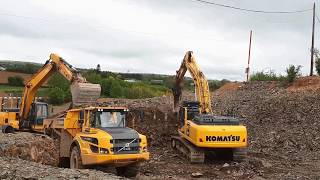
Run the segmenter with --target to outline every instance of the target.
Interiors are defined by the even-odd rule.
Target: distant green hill
[[[6,71],[15,72],[25,73],[29,74],[33,74],[44,65],[41,64],[39,63],[28,62],[18,61],[4,60],[0,60],[0,65],[6,69]]]
[[[172,75],[155,74],[141,73],[128,73],[116,72],[106,71],[102,71],[98,73],[100,74],[102,78],[106,78],[110,76],[129,82],[141,82],[146,84],[155,85],[159,85],[164,86],[170,89],[171,89],[174,81],[174,76]],[[19,61],[5,60],[0,60],[0,65],[5,68],[6,68],[7,71],[14,72],[18,72],[22,73],[33,74],[37,72],[43,65],[44,64],[39,63]],[[214,90],[220,87],[227,82],[230,82],[227,80],[209,80],[210,90]],[[193,80],[189,77],[185,77],[185,88],[190,90],[194,90],[193,84]],[[79,68],[78,70],[84,74],[86,74],[91,71],[97,71],[93,68],[91,69],[87,69]]]

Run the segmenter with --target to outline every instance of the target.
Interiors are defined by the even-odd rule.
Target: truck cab
[[[145,136],[130,128],[126,127],[126,115],[129,110],[124,107],[86,107],[88,108],[75,109],[69,110],[65,116],[65,117],[53,119],[46,119],[44,122],[45,131],[58,132],[60,141],[60,157],[64,159],[69,159],[70,167],[75,169],[82,168],[89,165],[100,166],[113,166],[116,168],[118,175],[122,175],[130,177],[135,176],[139,170],[139,165],[141,161],[149,160],[149,153],[147,149],[147,140]]]

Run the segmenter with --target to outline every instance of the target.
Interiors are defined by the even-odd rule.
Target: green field
[[[21,96],[22,92],[24,88],[24,87],[13,86],[5,85],[0,85],[0,92],[8,94],[11,94],[13,96]],[[43,97],[46,96],[47,92],[47,89],[49,88],[40,88],[37,93],[37,96]]]

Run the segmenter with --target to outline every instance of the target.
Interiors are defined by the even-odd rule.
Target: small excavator
[[[171,147],[178,150],[189,159],[191,163],[204,163],[207,157],[213,157],[210,155],[215,155],[219,160],[220,158],[237,161],[242,161],[246,158],[247,150],[247,130],[245,126],[240,124],[239,120],[233,117],[215,116],[213,113],[208,82],[204,75],[197,64],[192,51],[188,51],[185,56],[178,71],[176,72],[174,88],[173,87],[174,105],[174,110],[178,115],[178,120],[180,125],[178,131],[179,136],[171,136]],[[195,101],[187,101],[181,102],[183,83],[184,77],[187,71],[189,71],[193,79],[195,88]]]
[[[98,106],[96,100],[100,97],[101,89],[100,84],[94,84],[88,83],[84,77],[73,67],[62,58],[56,54],[51,54],[50,58],[38,72],[26,83],[21,100],[20,108],[7,109],[1,108],[0,117],[0,125],[5,133],[11,133],[15,131],[27,131],[31,132],[44,133],[58,140],[59,144],[60,164],[63,167],[68,167],[76,169],[84,168],[87,166],[115,166],[118,175],[129,177],[134,177],[139,171],[139,165],[141,161],[145,161],[149,159],[149,153],[147,150],[147,140],[145,136],[130,128],[126,127],[126,115],[129,111],[126,107]],[[49,118],[48,104],[41,102],[35,102],[35,96],[37,91],[56,71],[61,74],[71,83],[72,103],[72,107],[65,113]]]

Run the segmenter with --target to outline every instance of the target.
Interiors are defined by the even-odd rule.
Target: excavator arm
[[[176,111],[178,107],[181,99],[183,84],[184,77],[186,72],[189,71],[193,79],[193,80],[195,87],[195,94],[196,99],[200,104],[200,109],[199,107],[200,113],[206,114],[211,113],[212,113],[211,102],[209,87],[208,82],[206,78],[200,69],[195,60],[195,58],[192,51],[188,51],[184,57],[184,58],[180,66],[179,70],[176,71],[175,82],[173,90],[174,100],[174,108]]]
[[[20,125],[28,121],[28,117],[30,112],[32,103],[34,100],[37,91],[55,72],[59,72],[61,74],[71,83],[71,87],[73,102],[75,104],[82,101],[77,99],[81,99],[80,95],[88,94],[90,97],[84,99],[90,99],[90,101],[96,100],[100,95],[101,89],[100,85],[96,84],[87,83],[85,79],[80,74],[80,73],[63,59],[56,54],[51,54],[49,59],[39,71],[35,74],[33,76],[30,81],[26,83],[21,101],[20,112],[19,111],[20,119]],[[80,93],[78,92],[84,91],[84,93]]]

